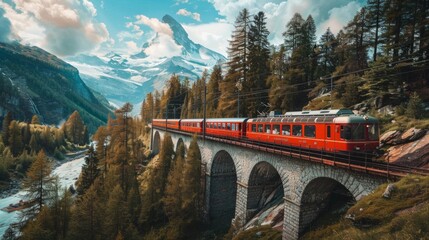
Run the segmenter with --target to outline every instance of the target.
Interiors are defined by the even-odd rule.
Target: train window
[[[271,125],[265,125],[265,131],[263,132],[267,133],[271,133]]]
[[[292,134],[295,136],[302,136],[302,126],[300,125],[293,125],[292,130]]]
[[[252,132],[256,132],[256,124],[252,124],[251,126]]]
[[[290,134],[290,125],[282,125],[282,135],[286,135],[289,136]]]
[[[226,124],[224,123],[222,123],[222,129],[226,129]]]
[[[197,127],[200,128],[200,123],[197,123]]]
[[[368,136],[369,140],[377,140],[378,138],[379,131],[378,129],[378,125],[376,124],[369,124],[371,125],[367,125],[368,131]]]
[[[227,129],[230,130],[231,130],[231,123],[227,123]]]
[[[327,126],[327,138],[331,138],[331,126]]]
[[[357,125],[353,125],[352,128],[352,139],[356,140],[365,139],[365,129],[363,124],[359,124]]]
[[[273,125],[273,134],[280,134],[280,125]]]
[[[236,130],[236,124],[232,124],[231,126],[231,130],[234,131]]]
[[[262,124],[258,124],[258,132],[263,132],[263,125]]]
[[[351,138],[351,127],[349,126],[341,126],[340,135],[340,136],[342,139],[346,139],[346,140]]]
[[[314,125],[305,125],[304,128],[304,135],[307,137],[317,137],[315,136],[316,134],[316,126]]]

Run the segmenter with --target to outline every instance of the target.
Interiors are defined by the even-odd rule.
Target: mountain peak
[[[162,19],[163,22],[169,25],[173,33],[173,37],[175,41],[178,45],[184,46],[185,48],[189,48],[190,45],[195,44],[189,38],[187,33],[180,23],[176,21],[173,17],[167,14]]]

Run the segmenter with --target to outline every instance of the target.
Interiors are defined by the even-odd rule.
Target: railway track
[[[399,178],[409,174],[413,174],[429,176],[429,169],[399,165],[386,162],[373,161],[373,154],[367,154],[360,152],[346,153],[334,153],[322,151],[318,151],[302,148],[252,141],[245,139],[236,139],[209,135],[205,135],[206,139],[256,150],[275,154],[299,159],[337,167],[354,171],[364,172],[370,174],[391,178]],[[189,136],[193,135],[192,133],[181,131],[157,127],[153,127],[157,129],[181,134]],[[200,134],[197,136],[202,139],[204,135]]]

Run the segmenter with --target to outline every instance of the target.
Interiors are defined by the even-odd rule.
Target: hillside
[[[355,205],[351,207],[343,217],[334,223],[319,223],[318,227],[314,227],[316,230],[306,233],[302,239],[428,239],[429,227],[427,220],[429,217],[429,177],[408,176],[393,184],[394,188],[389,199],[382,196],[388,184],[383,184],[373,193],[359,200]]]
[[[92,133],[96,128],[106,122],[109,111],[107,107],[101,103],[93,93],[80,78],[78,70],[55,56],[39,48],[35,47],[24,46],[17,43],[10,44],[0,43],[0,83],[1,87],[0,106],[0,121],[8,111],[12,112],[15,118],[26,121],[30,120],[33,115],[38,115],[43,123],[58,125],[68,117],[73,111],[78,110]]]

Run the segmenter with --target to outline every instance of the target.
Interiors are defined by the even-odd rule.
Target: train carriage
[[[180,119],[153,119],[152,122],[153,126],[162,128],[166,128],[171,129],[180,130]]]
[[[289,112],[284,115],[280,116],[264,118],[249,119],[247,123],[247,130],[246,135],[248,139],[256,141],[303,148],[315,150],[323,150],[331,152],[340,152],[363,151],[370,152],[375,150],[378,145],[378,123],[377,119],[366,116],[356,115],[350,110],[342,109],[340,110],[304,111],[300,112]]]
[[[195,133],[200,134],[202,134],[203,126],[203,119],[182,119],[181,122],[181,130],[183,131]]]
[[[248,118],[214,118],[210,119],[206,119],[206,134],[216,136],[231,138],[241,138],[246,135],[246,130],[245,126],[247,119]]]

